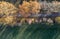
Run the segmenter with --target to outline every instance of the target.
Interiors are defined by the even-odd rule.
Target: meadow
[[[60,24],[57,24],[57,23],[53,25],[40,24],[34,24],[28,25],[30,24],[25,24],[20,26],[16,26],[16,25],[13,27],[12,27],[8,25],[7,25],[3,26],[5,25],[0,25],[0,39],[60,39]]]

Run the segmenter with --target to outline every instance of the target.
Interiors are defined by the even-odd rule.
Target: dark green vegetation
[[[0,39],[60,39],[60,24],[49,25],[43,24],[33,24],[29,25],[27,24],[23,24],[25,25],[11,27],[11,26],[6,25],[4,26],[5,25],[0,25]]]

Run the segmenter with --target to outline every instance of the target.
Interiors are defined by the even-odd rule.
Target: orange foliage
[[[40,3],[39,3],[36,1],[32,1],[26,2],[28,1],[23,1],[22,5],[19,5],[19,12],[20,12],[22,16],[24,16],[28,17],[31,13],[34,14],[38,14],[40,12],[41,6],[40,8]]]

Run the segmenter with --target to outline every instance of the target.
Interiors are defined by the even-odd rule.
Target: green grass
[[[60,25],[58,24],[51,25],[41,24],[33,24],[29,25],[27,24],[23,24],[25,25],[10,27],[12,26],[4,25],[6,26],[2,25],[0,27],[0,39],[60,39]]]

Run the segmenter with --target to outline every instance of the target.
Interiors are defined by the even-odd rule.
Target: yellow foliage
[[[12,4],[7,2],[1,1],[0,2],[0,14],[10,15],[8,14],[12,13],[13,14],[17,12],[17,8]]]
[[[5,22],[8,24],[13,22],[13,16],[9,16],[5,18]]]
[[[57,23],[60,23],[60,17],[56,17],[55,20]]]
[[[15,21],[15,17],[14,16],[18,10],[13,4],[3,1],[0,1],[0,15],[4,15],[0,18],[0,23],[9,24],[11,24],[15,22],[14,19]],[[12,15],[11,16],[11,14],[12,14]]]

